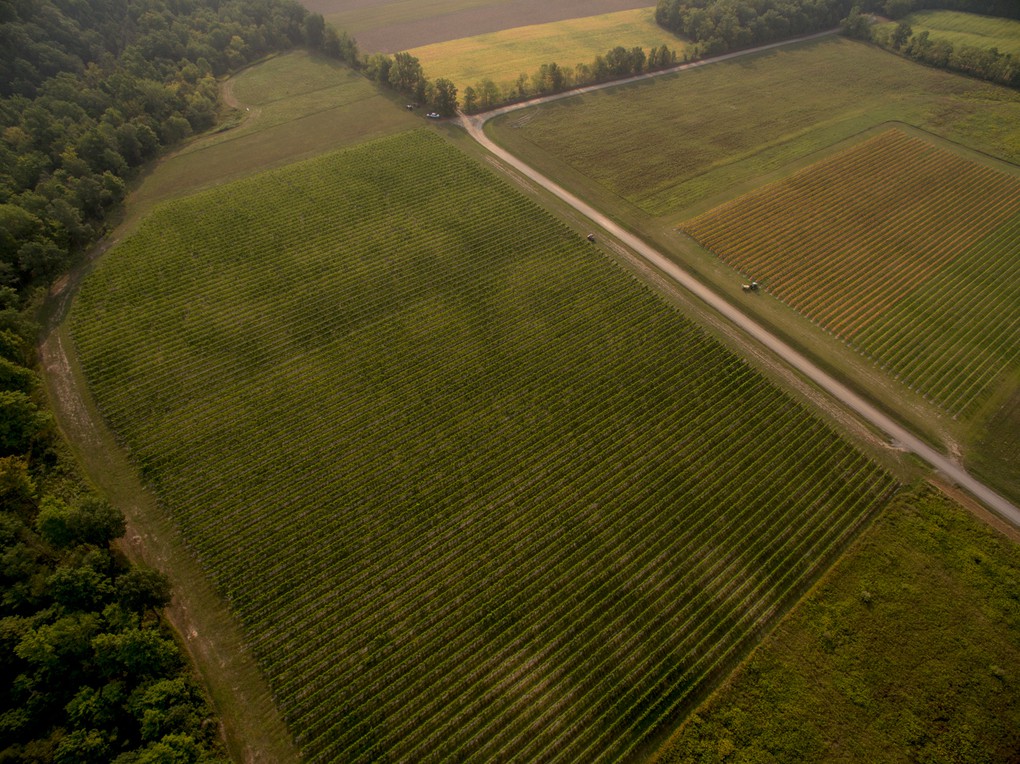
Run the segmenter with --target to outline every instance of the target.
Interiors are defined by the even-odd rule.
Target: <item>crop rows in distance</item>
[[[775,296],[878,363],[893,376],[955,416],[970,415],[1020,359],[1020,293],[1015,287],[1020,274],[1020,178],[972,161],[893,128],[777,182],[751,192],[682,224],[681,228],[730,265],[762,283]]]
[[[426,130],[385,139],[160,207],[131,239],[106,255],[84,286],[71,315],[74,339],[98,403],[234,610],[308,761],[439,760],[599,761],[619,759],[654,731],[675,722],[691,693],[713,680],[896,487],[890,477],[591,246],[509,186]]]

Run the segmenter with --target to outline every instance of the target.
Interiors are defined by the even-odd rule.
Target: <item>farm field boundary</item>
[[[955,416],[972,414],[1014,368],[1020,348],[1014,326],[1020,319],[1020,306],[1009,289],[1020,266],[1020,178],[980,165],[897,130],[889,130],[788,177],[744,195],[683,224],[682,229],[743,274],[756,279],[775,296],[879,363],[884,369]]]
[[[963,45],[985,50],[995,48],[1001,53],[1020,57],[1020,21],[945,10],[914,11],[899,22],[890,22],[878,25],[874,30],[877,35],[889,36],[900,22],[908,24],[916,35],[928,31],[932,42],[941,39],[947,40],[955,47]]]
[[[233,126],[197,138],[175,154],[160,161],[132,193],[127,207],[133,221],[138,219],[160,201],[181,196],[354,143],[420,126],[420,119],[406,112],[398,94],[380,88],[341,63],[300,50],[273,57],[247,68],[223,83],[224,100],[237,111]]]
[[[654,8],[641,8],[607,14],[527,26],[415,48],[408,52],[418,58],[427,74],[433,79],[443,77],[452,80],[461,91],[486,79],[509,86],[521,73],[531,77],[541,65],[554,62],[563,67],[573,67],[579,63],[590,64],[595,58],[618,46],[628,49],[640,47],[646,50],[664,45],[682,55],[685,42],[664,30],[654,22]]]
[[[359,0],[353,3],[346,0],[306,0],[303,4],[311,10],[322,13],[327,21],[355,36],[362,51],[391,53],[421,46],[533,24],[542,24],[650,6],[647,0],[432,0],[426,3],[419,0]]]
[[[101,261],[82,289],[71,314],[74,339],[100,406],[238,617],[308,760],[420,759],[423,755],[561,760],[617,758],[669,724],[699,688],[711,683],[894,491],[894,481],[797,404],[626,275],[610,259],[429,130],[378,141],[166,205]],[[768,428],[744,414],[747,409],[770,411]]]
[[[926,486],[899,495],[749,657],[652,760],[658,764],[717,761],[717,751],[728,749],[735,760],[769,759],[792,763],[840,760],[850,750],[857,761],[917,760],[946,751],[964,752],[971,761],[1008,761],[1015,755],[1020,717],[1020,699],[1005,668],[1020,661],[1020,634],[1011,592],[1020,572],[1020,545],[979,524],[945,496]]]
[[[1008,463],[985,449],[997,442],[988,433],[1002,431],[999,420],[1009,391],[998,391],[966,421],[955,419],[896,381],[864,357],[777,301],[739,299],[739,281],[725,264],[674,230],[682,221],[759,185],[762,177],[780,178],[891,124],[904,125],[978,163],[994,167],[1020,162],[1020,95],[1011,90],[920,66],[873,47],[840,38],[801,43],[660,77],[520,109],[505,109],[485,129],[499,145],[614,217],[732,301],[736,299],[761,322],[821,364],[826,371],[844,378],[887,412],[894,411],[923,437],[980,470],[981,477],[1017,502],[1020,495],[998,467]],[[776,104],[792,104],[794,118],[805,122],[796,134],[784,136],[775,130],[788,124]],[[811,114],[816,88],[825,99],[836,93],[840,102],[824,113]],[[667,167],[671,150],[696,165],[689,171]],[[658,177],[673,173],[680,181],[655,190]],[[737,81],[748,86],[729,99],[726,88]],[[623,186],[633,177],[632,194]],[[788,98],[777,96],[793,87]]]
[[[888,121],[901,121],[930,131],[941,137],[1012,163],[1020,162],[1020,136],[1014,126],[1020,122],[1020,93],[923,67],[871,46],[834,37],[786,45],[630,84],[514,111],[494,120],[489,129],[499,143],[537,166],[565,164],[594,184],[637,207],[652,218],[681,219],[683,210]]]
[[[710,308],[813,382],[858,415],[891,438],[893,444],[916,455],[978,499],[1012,525],[1020,527],[1020,509],[980,480],[967,473],[954,458],[944,455],[898,422],[898,416],[888,413],[861,395],[775,333],[759,323],[683,268],[654,248],[543,175],[537,170],[490,140],[484,132],[485,116],[478,118],[463,118],[462,123],[470,135],[492,153],[605,230],[703,302]]]

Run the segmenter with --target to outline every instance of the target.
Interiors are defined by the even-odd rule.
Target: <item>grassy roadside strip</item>
[[[984,527],[936,489],[924,487],[898,497],[731,677],[659,752],[656,762],[781,761],[785,762],[922,760],[981,762],[1012,761],[1020,744],[1020,674],[1020,604],[1015,597],[1020,578],[1020,546]]]
[[[211,698],[222,722],[228,750],[235,761],[281,764],[299,761],[298,753],[263,678],[245,644],[244,636],[149,490],[141,483],[135,470],[98,413],[88,393],[65,326],[58,323],[86,269],[80,269],[54,287],[43,341],[39,344],[39,359],[50,410],[86,477],[107,500],[125,514],[128,529],[120,547],[133,563],[143,563],[164,572],[173,585],[174,597],[165,614],[179,636]]]

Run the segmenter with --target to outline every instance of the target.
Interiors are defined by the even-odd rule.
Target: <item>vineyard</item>
[[[308,761],[599,761],[620,759],[681,717],[694,694],[716,680],[896,488],[889,476],[568,228],[428,130],[376,141],[161,206],[132,237],[105,256],[85,283],[71,314],[71,327],[87,379],[101,410],[235,612]]]
[[[887,122],[902,121],[1008,161],[1020,162],[1016,125],[1020,124],[1020,93],[925,67],[846,38],[830,38],[686,71],[649,82],[606,90],[508,114],[491,121],[497,142],[534,165],[557,173],[562,163],[652,216],[677,216],[690,207],[831,146]]]
[[[1020,350],[1020,301],[1014,286],[1020,274],[1020,179],[972,161],[897,130],[889,130],[791,176],[740,197],[683,224],[682,229],[736,269],[762,282],[773,295],[871,358],[897,378],[956,416],[972,413],[1009,371],[1016,369]]]

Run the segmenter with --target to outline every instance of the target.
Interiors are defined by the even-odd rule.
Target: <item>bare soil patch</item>
[[[520,26],[538,24],[646,7],[652,4],[646,0],[507,0],[449,11],[440,10],[436,15],[390,23],[389,6],[398,5],[391,0],[305,0],[303,4],[312,11],[321,13],[339,26],[344,27],[344,14],[354,11],[364,11],[371,8],[378,8],[380,13],[380,26],[353,30],[361,51],[391,53],[419,46],[508,29]]]

